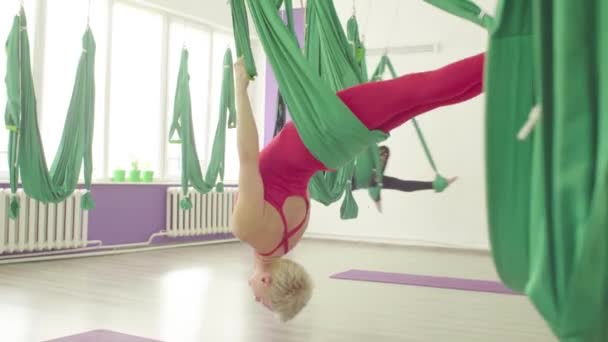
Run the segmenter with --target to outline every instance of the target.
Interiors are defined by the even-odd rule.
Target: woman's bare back
[[[251,234],[247,241],[257,252],[263,254],[271,251],[283,242],[285,231],[283,221],[279,212],[273,205],[265,201],[264,204],[264,209],[259,222],[251,222],[251,224],[256,226],[255,233]],[[295,234],[289,238],[288,243],[290,250],[300,241],[308,225],[309,215],[305,199],[297,196],[286,198],[282,208],[287,224],[288,231],[291,231],[301,223],[305,221],[301,228]],[[278,249],[270,256],[281,256],[285,254],[283,247]]]

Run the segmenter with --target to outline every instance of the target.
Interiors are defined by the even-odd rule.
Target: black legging
[[[389,190],[395,190],[405,192],[411,192],[425,190],[433,190],[433,182],[418,181],[404,180],[388,176],[383,176],[383,184],[382,189]],[[368,188],[369,187],[361,187],[355,183],[353,178],[353,190],[356,190]]]

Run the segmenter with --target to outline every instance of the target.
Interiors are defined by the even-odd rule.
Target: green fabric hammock
[[[303,142],[316,158],[329,168],[337,169],[350,162],[369,146],[388,137],[384,132],[368,130],[349,110],[340,100],[328,85],[318,77],[312,65],[306,61],[299,48],[295,37],[283,23],[278,14],[276,5],[268,1],[258,1],[248,0],[249,9],[261,41],[274,72],[281,91],[294,122]],[[248,19],[244,14],[233,19],[233,21],[242,23],[235,27],[235,35],[239,36],[238,28]],[[233,7],[242,1],[232,0]],[[244,39],[237,39],[237,44],[242,44]],[[337,33],[327,31],[328,35]]]
[[[357,58],[357,51],[364,49],[358,37],[358,29],[356,18],[352,17],[349,21],[349,37],[345,35],[332,2],[315,0],[308,3],[307,12],[307,28],[305,46],[305,54],[310,63],[315,66],[318,74],[331,88],[334,93],[348,87],[363,83],[366,78],[364,70],[364,58]],[[352,193],[353,189],[352,181],[357,160],[353,160],[334,172],[319,172],[313,176],[309,185],[311,197],[324,205],[329,205],[339,200],[344,195],[340,211],[340,218],[345,219],[352,219],[358,217],[358,207]]]
[[[360,36],[358,22],[355,15],[351,16],[347,22],[347,37],[356,60],[357,64],[359,67],[361,78],[364,83],[368,81],[368,73],[366,61],[366,50]]]
[[[411,120],[413,124],[420,142],[424,150],[426,158],[436,175],[435,179],[433,182],[433,187],[436,192],[442,192],[447,188],[449,184],[446,178],[441,175],[437,167],[422,131],[416,119],[415,118]],[[394,67],[387,55],[383,55],[372,77],[373,82],[381,80],[387,68],[393,78],[397,78],[398,76]],[[367,172],[371,174],[371,169]],[[361,170],[362,174],[366,170]],[[368,184],[366,183],[357,183],[360,184]],[[372,152],[376,153],[378,152],[374,151]]]
[[[27,21],[23,7],[15,18],[6,44],[7,60],[6,82],[8,99],[5,114],[5,123],[9,133],[9,169],[12,197],[9,214],[12,219],[17,217],[19,207],[15,195],[20,175],[24,192],[30,197],[44,203],[58,203],[70,196],[76,188],[83,164],[84,170],[85,188],[89,191],[82,197],[81,206],[87,210],[95,207],[90,192],[92,169],[92,147],[94,116],[94,85],[95,41],[91,31],[88,27],[82,39],[82,49],[71,100],[65,122],[62,137],[50,171],[47,166],[38,125],[36,99],[32,76]]]
[[[232,22],[233,26],[237,57],[244,57],[246,68],[249,76],[253,80],[257,75],[257,71],[251,45],[249,33],[249,26],[247,18],[247,14],[244,0],[230,0],[232,15]]]
[[[273,136],[276,136],[282,129],[286,123],[287,117],[287,110],[285,102],[279,90],[277,90],[277,99],[276,116],[275,125],[274,129]],[[293,13],[292,0],[286,0],[285,3],[285,10],[284,12],[286,16],[287,25],[290,31],[296,36],[294,18]],[[279,5],[276,7],[280,7],[280,3]]]
[[[494,24],[494,19],[473,2],[468,0],[423,0],[426,2],[445,11],[453,14],[483,27],[489,30]]]
[[[232,53],[230,49],[227,49],[224,56],[223,67],[222,89],[220,97],[219,119],[217,124],[211,153],[211,157],[205,177],[206,182],[210,184],[215,184],[216,191],[223,192],[224,185],[225,159],[226,128],[231,129],[236,128],[236,114],[235,103],[234,82]]]
[[[237,57],[244,57],[246,66],[249,76],[253,79],[257,76],[257,72],[251,46],[249,31],[249,26],[247,18],[247,14],[244,0],[230,0],[232,15],[233,28],[237,52]],[[292,0],[274,0],[273,6],[278,10],[285,3],[285,11],[287,15],[287,26],[291,32],[295,32],[295,24],[293,14],[293,5]]]
[[[344,218],[357,217],[357,207],[351,192],[354,163],[355,158],[370,145],[389,136],[379,131],[370,132],[348,109],[335,95],[336,91],[362,82],[358,64],[337,17],[332,2],[322,1],[309,1],[307,12],[307,28],[305,48],[306,61],[301,53],[294,35],[283,25],[277,13],[277,7],[267,2],[249,2],[249,6],[259,34],[278,82],[281,92],[300,135],[308,148],[321,162],[337,172],[317,173],[310,183],[311,197],[327,205],[340,199],[346,190],[345,200],[340,214]],[[235,29],[235,35],[244,34],[236,29],[244,25],[237,25]],[[236,38],[237,43],[247,40]],[[246,20],[244,17],[235,21]],[[239,4],[234,0],[233,6]]]
[[[486,140],[487,189],[490,237],[494,259],[501,278],[509,287],[526,293],[561,341],[570,342],[608,342],[608,176],[608,64],[608,4],[605,0],[573,1],[525,1],[503,0],[498,3],[495,28],[491,33],[486,69]],[[516,136],[536,103],[542,110],[542,116],[531,136],[523,141],[517,141]]]
[[[184,47],[182,51],[174,104],[174,112],[169,137],[171,143],[181,144],[182,150],[182,189],[184,196],[180,203],[181,209],[188,209],[192,207],[191,201],[187,194],[189,185],[202,193],[210,192],[215,187],[218,192],[223,192],[223,184],[225,156],[225,145],[226,127],[231,128],[236,127],[236,121],[234,91],[233,63],[231,50],[227,49],[224,57],[222,89],[220,101],[220,112],[208,168],[205,177],[203,178],[195,142],[192,116],[191,97],[189,84],[188,57],[188,51]],[[177,139],[173,138],[177,134]]]

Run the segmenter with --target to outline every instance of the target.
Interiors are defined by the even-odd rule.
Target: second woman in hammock
[[[315,172],[328,170],[305,146],[292,122],[288,123],[280,133],[260,152],[257,130],[247,92],[249,79],[242,59],[235,64],[237,112],[237,141],[240,166],[238,197],[233,215],[232,230],[236,237],[253,247],[253,273],[248,281],[255,299],[274,313],[283,321],[288,321],[297,315],[311,298],[313,285],[309,275],[302,266],[284,257],[291,250],[298,244],[307,226],[310,215],[310,201],[308,193],[308,183]],[[481,93],[484,67],[484,54],[479,54],[432,71],[410,74],[391,80],[363,84],[340,91],[336,94],[364,126],[371,130],[380,130],[387,133],[416,116],[439,107],[467,101]]]
[[[418,181],[401,179],[384,174],[390,155],[390,149],[386,146],[383,145],[378,147],[380,158],[380,164],[381,170],[379,170],[382,175],[382,181],[381,190],[392,190],[404,192],[411,192],[429,190],[435,189],[435,185],[433,181]],[[370,173],[370,177],[359,177],[362,178],[366,178],[365,183],[361,184],[360,180],[358,181],[356,176],[353,176],[352,183],[353,190],[360,190],[372,188],[378,186],[378,170],[372,170],[367,171]],[[380,212],[382,211],[381,198],[379,192],[376,199],[374,198],[375,205]],[[449,185],[456,181],[458,177],[452,177],[446,180],[448,185]]]

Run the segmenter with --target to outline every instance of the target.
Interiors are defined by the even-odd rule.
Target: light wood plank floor
[[[95,329],[107,329],[167,341],[185,342],[194,341],[243,342],[366,341],[447,341],[451,342],[556,341],[546,325],[525,297],[455,291],[328,279],[329,275],[352,268],[486,279],[497,279],[490,257],[484,255],[400,247],[305,240],[291,256],[308,267],[316,282],[316,291],[309,305],[299,317],[285,325],[279,323],[253,300],[245,282],[250,270],[250,250],[239,244],[191,247],[122,255],[0,266],[0,341],[15,342],[36,342]]]

